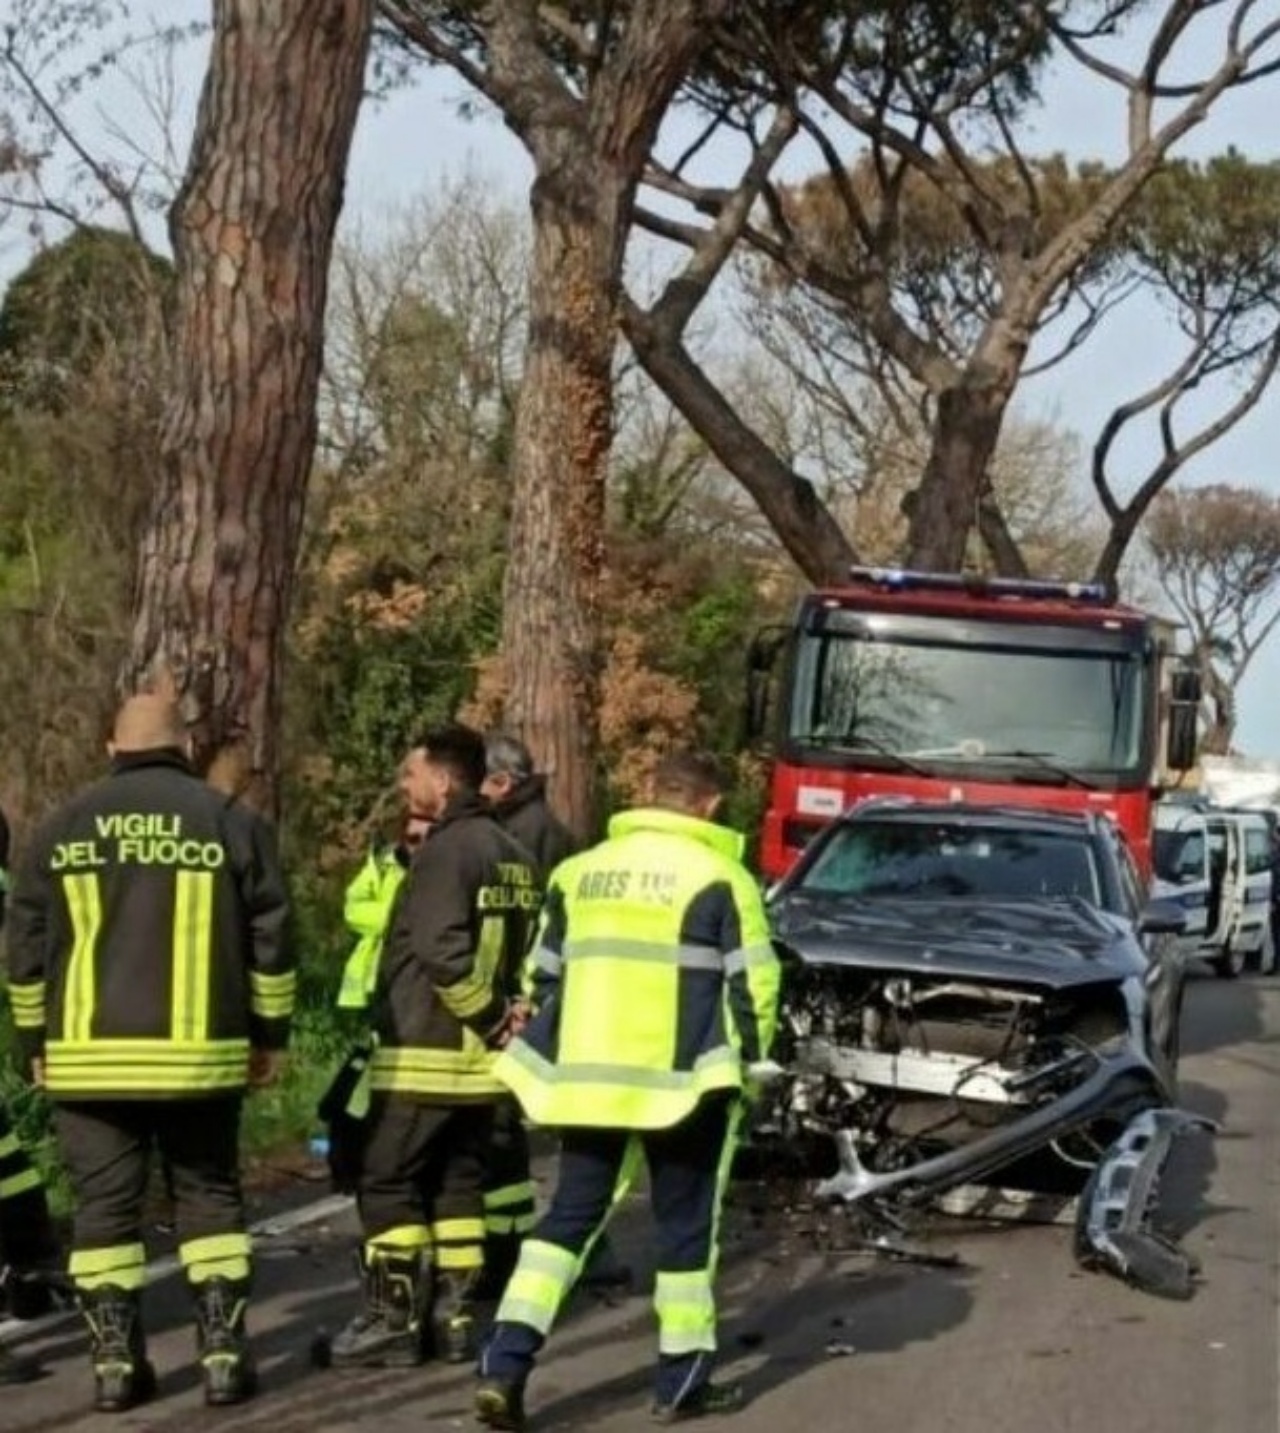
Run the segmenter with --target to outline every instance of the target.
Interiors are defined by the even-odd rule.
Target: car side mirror
[[[1165,899],[1156,899],[1149,902],[1140,914],[1138,921],[1139,933],[1152,935],[1171,934],[1180,934],[1186,929],[1187,913],[1178,902]]]

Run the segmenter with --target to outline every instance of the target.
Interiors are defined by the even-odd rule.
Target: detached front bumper
[[[1150,1293],[1167,1298],[1189,1298],[1194,1291],[1197,1268],[1193,1259],[1152,1226],[1158,1206],[1161,1179],[1177,1138],[1194,1129],[1215,1131],[1213,1121],[1170,1106],[1167,1088],[1149,1063],[1130,1048],[1089,1051],[1096,1067],[1076,1083],[1020,1118],[952,1151],[897,1170],[877,1172],[863,1166],[852,1133],[837,1133],[838,1172],[816,1185],[815,1197],[863,1210],[872,1220],[895,1226],[900,1215],[920,1209],[961,1185],[978,1183],[1050,1144],[1107,1117],[1123,1123],[1123,1131],[1102,1156],[1079,1199],[1074,1250],[1082,1267],[1105,1270]]]
[[[1158,1207],[1161,1178],[1177,1138],[1195,1129],[1217,1131],[1213,1121],[1178,1109],[1164,1108],[1141,1111],[1101,1159],[1081,1196],[1076,1223],[1076,1257],[1085,1268],[1105,1269],[1137,1287],[1160,1297],[1187,1299],[1193,1295],[1198,1267],[1195,1260],[1152,1226]]]

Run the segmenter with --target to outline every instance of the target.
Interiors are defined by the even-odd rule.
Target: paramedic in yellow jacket
[[[405,818],[399,839],[393,844],[378,844],[371,850],[364,864],[345,890],[344,921],[350,931],[357,936],[357,943],[346,963],[337,1002],[340,1009],[364,1010],[368,1007],[376,981],[378,962],[391,909],[414,854],[432,822],[410,812]]]
[[[482,1357],[475,1413],[489,1427],[518,1430],[524,1423],[524,1391],[533,1363],[592,1243],[642,1154],[647,1164],[656,1229],[659,1354],[654,1387],[654,1417],[671,1422],[736,1406],[741,1391],[709,1381],[717,1334],[713,1286],[718,1216],[751,1067],[767,1057],[777,1018],[779,970],[758,885],[741,863],[742,837],[714,822],[726,783],[712,758],[689,752],[664,759],[654,775],[651,806],[614,816],[607,841],[565,862],[553,873],[530,962],[532,1018],[501,1054],[494,1072],[514,1091],[532,1121],[563,1133],[559,1180],[550,1209],[526,1241]]]

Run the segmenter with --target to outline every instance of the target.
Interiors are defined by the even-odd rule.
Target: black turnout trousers
[[[187,1100],[115,1100],[62,1103],[54,1107],[57,1138],[75,1193],[74,1242],[77,1249],[105,1248],[140,1242],[152,1150],[157,1150],[170,1172],[179,1242],[183,1243],[243,1231],[245,1224],[239,1169],[239,1128],[242,1098],[238,1095]]]

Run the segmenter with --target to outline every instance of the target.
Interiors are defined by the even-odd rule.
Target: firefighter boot
[[[90,1330],[91,1356],[95,1381],[95,1410],[101,1412],[121,1412],[147,1401],[154,1395],[156,1383],[154,1370],[148,1359],[141,1319],[141,1299],[139,1291],[106,1285],[80,1292],[81,1309]]]
[[[257,1385],[256,1369],[247,1338],[245,1323],[249,1294],[249,1281],[213,1278],[194,1286],[197,1327],[197,1350],[203,1378],[205,1401],[208,1406],[223,1406],[241,1402],[253,1396]]]
[[[420,1251],[402,1252],[375,1250],[362,1258],[365,1307],[332,1341],[328,1352],[332,1367],[407,1367],[422,1364],[426,1358],[425,1317],[430,1297],[430,1267]]]
[[[475,1307],[475,1290],[481,1279],[481,1271],[477,1269],[463,1272],[446,1272],[439,1275],[432,1315],[432,1330],[436,1354],[446,1362],[456,1364],[473,1362],[477,1354]]]

